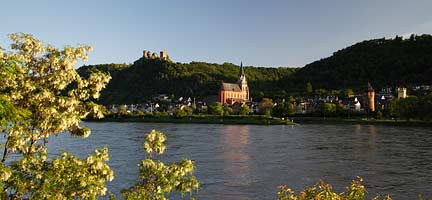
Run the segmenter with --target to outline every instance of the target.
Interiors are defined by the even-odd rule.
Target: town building
[[[218,92],[218,101],[222,104],[227,104],[232,105],[236,103],[245,103],[249,101],[249,89],[247,83],[246,77],[244,71],[244,69],[241,62],[239,73],[238,83],[226,83],[222,82],[221,87]]]

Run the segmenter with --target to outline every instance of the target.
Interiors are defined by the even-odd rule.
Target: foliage
[[[166,140],[166,136],[161,132],[153,130],[145,136],[146,140],[144,144],[144,149],[149,154],[149,158],[144,159],[139,165],[140,171],[140,177],[141,181],[130,188],[121,192],[125,200],[132,200],[134,199],[139,200],[143,199],[148,200],[159,200],[168,199],[165,195],[174,192],[179,192],[183,195],[187,193],[193,194],[191,193],[199,188],[199,183],[193,175],[194,167],[193,161],[185,159],[180,162],[167,165],[160,161],[151,159],[153,151],[160,155],[165,151],[166,147],[164,143]]]
[[[268,98],[263,98],[260,102],[258,106],[258,107],[260,114],[265,114],[263,115],[271,116],[271,114],[273,107],[273,100]]]
[[[419,98],[419,101],[417,107],[418,115],[416,116],[419,117],[421,119],[432,119],[432,93],[431,93],[427,95]]]
[[[183,117],[188,116],[193,114],[193,109],[191,107],[187,106],[182,106],[178,108],[177,107],[175,111],[174,112],[174,116],[179,117]]]
[[[105,86],[110,79],[109,75],[96,71],[85,78],[80,77],[74,66],[78,59],[87,60],[87,52],[92,48],[88,46],[66,47],[60,50],[50,45],[45,45],[40,41],[28,34],[18,33],[8,35],[12,41],[10,52],[3,53],[0,49],[0,113],[2,120],[1,132],[5,138],[4,142],[1,146],[5,149],[0,164],[0,194],[2,199],[94,199],[99,195],[104,195],[106,191],[105,182],[113,179],[113,173],[106,163],[108,156],[107,149],[96,150],[94,155],[89,156],[85,159],[80,159],[64,152],[60,158],[53,157],[51,161],[47,160],[47,148],[45,144],[51,135],[57,135],[63,132],[68,132],[74,136],[89,137],[90,129],[80,126],[80,120],[87,116],[102,117],[102,110],[100,106],[92,102],[99,97],[99,93]],[[7,158],[10,153],[18,154],[17,159],[11,160]]]
[[[164,143],[166,140],[166,136],[161,132],[157,132],[159,131],[152,130],[150,133],[145,136],[146,140],[144,143],[144,150],[151,156],[154,150],[157,154],[163,154],[166,148],[165,144]]]
[[[174,116],[179,118],[184,117],[186,116],[186,112],[182,109],[181,108],[177,108],[176,110],[175,108],[174,115]]]
[[[126,105],[120,105],[118,109],[118,116],[129,116],[130,114],[128,112]]]
[[[390,117],[392,117],[396,118],[400,116],[399,108],[398,107],[398,102],[400,102],[396,99],[394,99],[390,101],[388,107]]]
[[[349,97],[353,95],[354,95],[354,91],[352,89],[348,88],[346,89],[345,89],[342,91],[343,97],[346,97],[344,98]]]
[[[240,106],[238,111],[239,115],[249,115],[250,111],[250,109],[248,105],[244,104],[241,106]]]
[[[222,116],[224,111],[223,112],[222,104],[220,102],[216,102],[215,104],[209,106],[209,110],[208,108],[209,114],[218,115]]]
[[[284,102],[282,103],[280,103],[273,108],[273,111],[272,116],[278,117],[282,117],[285,118],[289,116],[291,116],[295,114],[295,110],[293,105],[292,103]]]
[[[401,39],[400,37],[387,39],[383,38],[364,41],[345,48],[334,53],[330,57],[319,60],[306,65],[291,76],[286,78],[284,84],[288,88],[304,88],[305,83],[310,82],[316,88],[322,88],[327,90],[336,89],[346,89],[351,88],[355,90],[362,89],[364,84],[371,80],[376,88],[398,85],[431,85],[432,69],[432,35],[414,35],[412,39]]]
[[[311,83],[309,82],[307,82],[306,87],[306,92],[307,94],[311,94],[313,92],[313,88]]]
[[[418,112],[417,109],[418,102],[418,98],[416,97],[406,97],[408,98],[400,99],[398,105],[399,112],[401,116],[402,117],[408,120],[409,120],[414,117],[415,117]]]
[[[322,181],[318,182],[314,187],[307,188],[303,191],[296,195],[295,195],[294,191],[287,187],[283,185],[279,187],[278,196],[278,200],[365,200],[367,191],[363,185],[363,179],[357,176],[357,180],[353,180],[351,184],[347,187],[345,192],[339,193],[334,192],[331,185],[326,184]],[[385,200],[392,200],[388,195],[382,199]],[[381,197],[377,196],[372,199],[375,200],[379,200]]]
[[[422,119],[431,119],[432,117],[432,93],[430,94],[425,96],[419,97],[412,96],[402,99],[393,99],[389,104],[389,113],[391,117],[395,117],[396,118],[400,117],[405,119],[408,120],[415,118]]]
[[[336,104],[330,103],[321,103],[321,105],[319,107],[319,111],[325,118],[325,116],[329,116],[335,113],[336,112],[336,108],[337,108]]]
[[[233,114],[233,109],[231,107],[225,106],[223,108],[223,114],[224,116],[228,116]]]
[[[381,111],[377,111],[375,114],[375,118],[379,120],[382,119],[383,119],[383,113]]]
[[[97,70],[109,72],[113,78],[101,95],[100,103],[105,105],[116,104],[128,104],[141,103],[157,94],[173,94],[176,96],[185,96],[204,97],[210,95],[216,95],[221,81],[228,82],[236,82],[238,78],[239,66],[230,63],[218,64],[214,64],[201,62],[181,63],[176,63],[155,59],[146,59],[142,58],[129,65],[121,65],[117,67],[108,64],[85,66],[79,68],[80,74],[85,75],[90,72]],[[276,68],[254,67],[244,67],[252,97],[261,92],[271,95],[280,93],[283,89],[283,84],[274,84],[280,82],[286,77],[295,72],[298,68],[290,68],[282,67]]]
[[[34,194],[32,195],[32,199],[72,199],[76,198],[85,199],[91,199],[99,195],[106,193],[105,180],[112,180],[114,175],[112,170],[105,164],[109,157],[107,147],[100,150],[95,150],[94,155],[89,155],[85,161],[65,152],[62,153],[60,158],[55,158],[47,165],[45,165],[38,160],[32,159],[24,159],[18,164],[25,165],[29,162],[32,168],[27,170],[32,172],[36,178],[33,183],[36,188]],[[19,181],[22,179],[13,179],[10,181]],[[91,180],[95,178],[99,179],[99,181]],[[26,174],[18,174],[18,176],[24,175]],[[41,167],[47,168],[42,170]]]
[[[188,106],[184,106],[183,109],[185,111],[186,115],[192,115],[193,113],[193,108],[192,108]]]
[[[9,102],[8,98],[2,95],[0,95],[0,126],[3,126],[8,124],[6,123],[13,121],[15,122],[21,119],[28,117],[28,116],[30,113],[25,110],[17,108],[11,103]]]

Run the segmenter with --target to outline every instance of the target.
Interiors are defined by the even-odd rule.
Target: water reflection
[[[248,184],[247,178],[250,171],[250,167],[248,162],[250,158],[247,151],[249,142],[249,130],[247,126],[225,126],[222,130],[224,149],[223,155],[224,161],[224,173],[233,180],[229,182],[225,182],[224,184],[230,186],[239,186]]]
[[[376,150],[376,126],[368,126],[367,131],[369,136],[369,140],[368,144],[369,146],[369,150]]]

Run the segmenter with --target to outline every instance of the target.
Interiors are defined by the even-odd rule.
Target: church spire
[[[246,81],[246,79],[243,64],[242,66],[242,62],[241,61],[240,67],[238,80],[238,84],[247,84]]]
[[[244,69],[242,63],[243,62],[241,62],[239,74],[239,77],[245,76]]]

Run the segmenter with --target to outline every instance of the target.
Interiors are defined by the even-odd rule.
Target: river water
[[[183,158],[194,159],[196,166],[195,174],[202,186],[196,195],[196,199],[240,199],[277,199],[277,185],[285,184],[296,191],[314,184],[321,179],[333,185],[335,190],[341,191],[357,176],[363,177],[369,194],[389,194],[395,199],[417,199],[420,193],[425,197],[432,197],[432,128],[378,126],[372,125],[304,125],[292,126],[288,125],[272,126],[238,125],[171,124],[144,123],[83,123],[92,130],[92,135],[86,139],[70,137],[66,134],[50,138],[49,145],[51,154],[58,154],[61,149],[82,156],[92,153],[93,149],[108,146],[111,158],[109,164],[115,172],[115,179],[108,184],[109,191],[118,195],[122,188],[127,188],[137,181],[138,168],[137,164],[146,157],[143,150],[144,134],[154,129],[162,131],[168,136],[166,153],[159,157],[166,162],[179,161]]]

